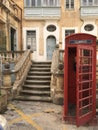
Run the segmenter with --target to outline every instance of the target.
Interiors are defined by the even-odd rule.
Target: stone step
[[[27,95],[40,96],[50,96],[50,92],[49,91],[39,90],[41,91],[33,90],[21,90],[20,93],[20,95]]]
[[[13,99],[17,100],[30,101],[38,101],[47,102],[51,102],[52,101],[50,97],[43,96],[45,97],[38,96],[34,96],[22,95],[23,96],[18,96]]]
[[[51,65],[49,64],[32,64],[31,67],[36,68],[51,68]]]
[[[36,61],[32,61],[32,66],[33,64],[36,65],[48,65],[46,64],[50,65],[49,64],[51,65],[51,61],[45,61],[41,62],[43,61],[39,62],[40,61],[36,62],[38,61],[34,62]]]
[[[51,78],[51,76],[41,76],[37,75],[39,76],[33,76],[35,75],[31,76],[33,75],[29,75],[28,74],[27,79],[32,79],[45,80],[50,80]]]
[[[41,84],[41,85],[45,84],[50,85],[50,80],[26,80],[25,83],[28,84],[35,84],[33,85],[37,84]]]
[[[33,68],[33,66],[30,70],[30,71],[43,72],[50,72],[50,68]]]
[[[45,90],[43,91],[47,90],[50,91],[50,86],[46,85],[23,85],[24,90],[25,89],[38,90],[38,91],[41,90]]]
[[[27,74],[30,75],[36,75],[34,76],[39,75],[41,76],[46,75],[46,76],[51,75],[51,72],[40,72],[32,71],[34,72],[31,71]]]

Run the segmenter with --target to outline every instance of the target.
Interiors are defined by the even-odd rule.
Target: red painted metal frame
[[[90,77],[92,78],[88,80],[89,79],[83,80],[81,77],[79,80],[79,76],[81,75],[85,75],[85,71],[84,73],[80,72],[81,73],[77,72],[77,91],[76,89],[77,93],[77,113],[76,117],[77,125],[84,124],[86,122],[87,122],[92,119],[93,115],[94,115],[93,112],[94,108],[93,110],[94,103],[95,101],[93,96],[94,96],[93,94],[94,90],[93,86],[94,82],[94,78],[95,78],[93,69],[94,67],[93,62],[94,56],[93,51],[94,53],[94,50],[92,46],[87,47],[89,46],[78,46],[78,60],[77,70],[79,70],[79,68],[81,68],[85,66],[86,67],[90,68],[92,65],[92,69],[90,71],[92,72],[86,72],[86,74],[89,78]],[[92,55],[86,58],[89,60],[90,60],[91,63],[89,64],[83,64],[83,65],[79,63],[80,60],[79,59],[80,59],[79,54],[80,51],[86,50],[89,51]],[[89,84],[88,86],[86,85],[83,86],[87,88],[85,89],[81,88],[84,87],[81,85],[85,84],[87,83]],[[81,112],[82,114],[83,110],[85,110],[88,112],[84,112],[86,113],[80,115]],[[82,104],[86,102],[87,101],[86,105],[85,106],[83,105],[82,107]],[[83,96],[82,98],[83,94],[87,94],[84,97]],[[84,57],[82,56],[81,58],[83,59]],[[82,86],[79,86],[80,85]]]
[[[76,93],[76,97],[77,98],[72,100],[76,100],[76,116],[74,118],[77,125],[78,126],[83,125],[91,120],[96,117],[96,37],[92,35],[83,33],[77,33],[79,34],[75,34],[67,37],[65,42],[66,44],[65,48],[64,63],[64,114],[63,116],[64,120],[69,120],[70,116],[69,118],[68,111],[69,95],[68,96],[69,92],[67,92],[72,90],[69,87],[69,82],[68,84],[69,79],[68,75],[70,70],[68,69],[69,65],[68,63],[69,59],[69,53],[68,55],[70,48],[75,48],[76,50],[76,62],[77,64],[76,69],[77,67],[76,72]],[[93,80],[92,93],[92,103],[91,105],[93,106],[91,111],[88,113],[81,116],[79,114],[80,108],[79,110],[79,100],[80,102],[79,95],[80,97],[79,92],[80,92],[78,87],[79,87],[79,57],[80,59],[79,54],[80,49],[84,49],[84,50],[86,49],[92,51],[92,76]],[[71,44],[70,43],[71,39],[72,40],[79,43]],[[82,43],[85,42],[87,40],[91,40],[92,43],[88,44],[90,43]],[[87,104],[80,109],[85,109],[83,108],[88,106],[86,105],[90,105],[88,104]],[[85,91],[86,90],[82,90],[81,92]],[[83,100],[82,98],[81,100]],[[73,118],[72,116],[71,118]],[[90,90],[89,91],[90,93]]]

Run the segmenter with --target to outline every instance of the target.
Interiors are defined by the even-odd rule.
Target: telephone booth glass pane
[[[92,100],[93,95],[92,91],[93,87],[93,72],[92,74],[93,70],[92,66],[93,56],[93,50],[91,49],[86,49],[80,48],[82,49],[79,49],[79,73],[78,77],[79,75],[78,80],[79,78],[78,87],[79,85],[78,90],[78,96],[79,94],[78,101],[78,105],[79,103],[78,110],[78,115],[80,118],[84,115],[88,115],[87,114],[89,115],[93,108],[92,103],[93,105],[93,100]]]

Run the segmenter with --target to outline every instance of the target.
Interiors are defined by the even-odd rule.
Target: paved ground
[[[94,126],[87,126],[89,125],[78,127],[78,129],[75,125],[71,125],[67,124],[63,121],[62,122],[62,117],[63,107],[61,106],[50,103],[30,102],[16,101],[14,101],[10,103],[9,102],[8,109],[3,115],[7,120],[9,125],[9,130],[98,130],[98,125]]]

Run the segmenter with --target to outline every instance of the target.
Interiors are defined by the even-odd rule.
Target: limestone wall
[[[11,28],[15,30],[16,34],[15,35],[16,38],[14,39],[16,40],[15,43],[17,46],[17,50],[21,50],[22,39],[21,34],[21,14],[22,16],[21,12],[21,8],[17,7],[19,6],[17,5],[11,0],[3,0],[2,2],[1,0],[0,13],[0,22],[1,20],[0,25],[0,31],[3,32],[1,31],[5,32],[6,42],[6,48],[4,49],[9,50],[11,50]],[[0,43],[1,45],[2,43],[2,42]]]

